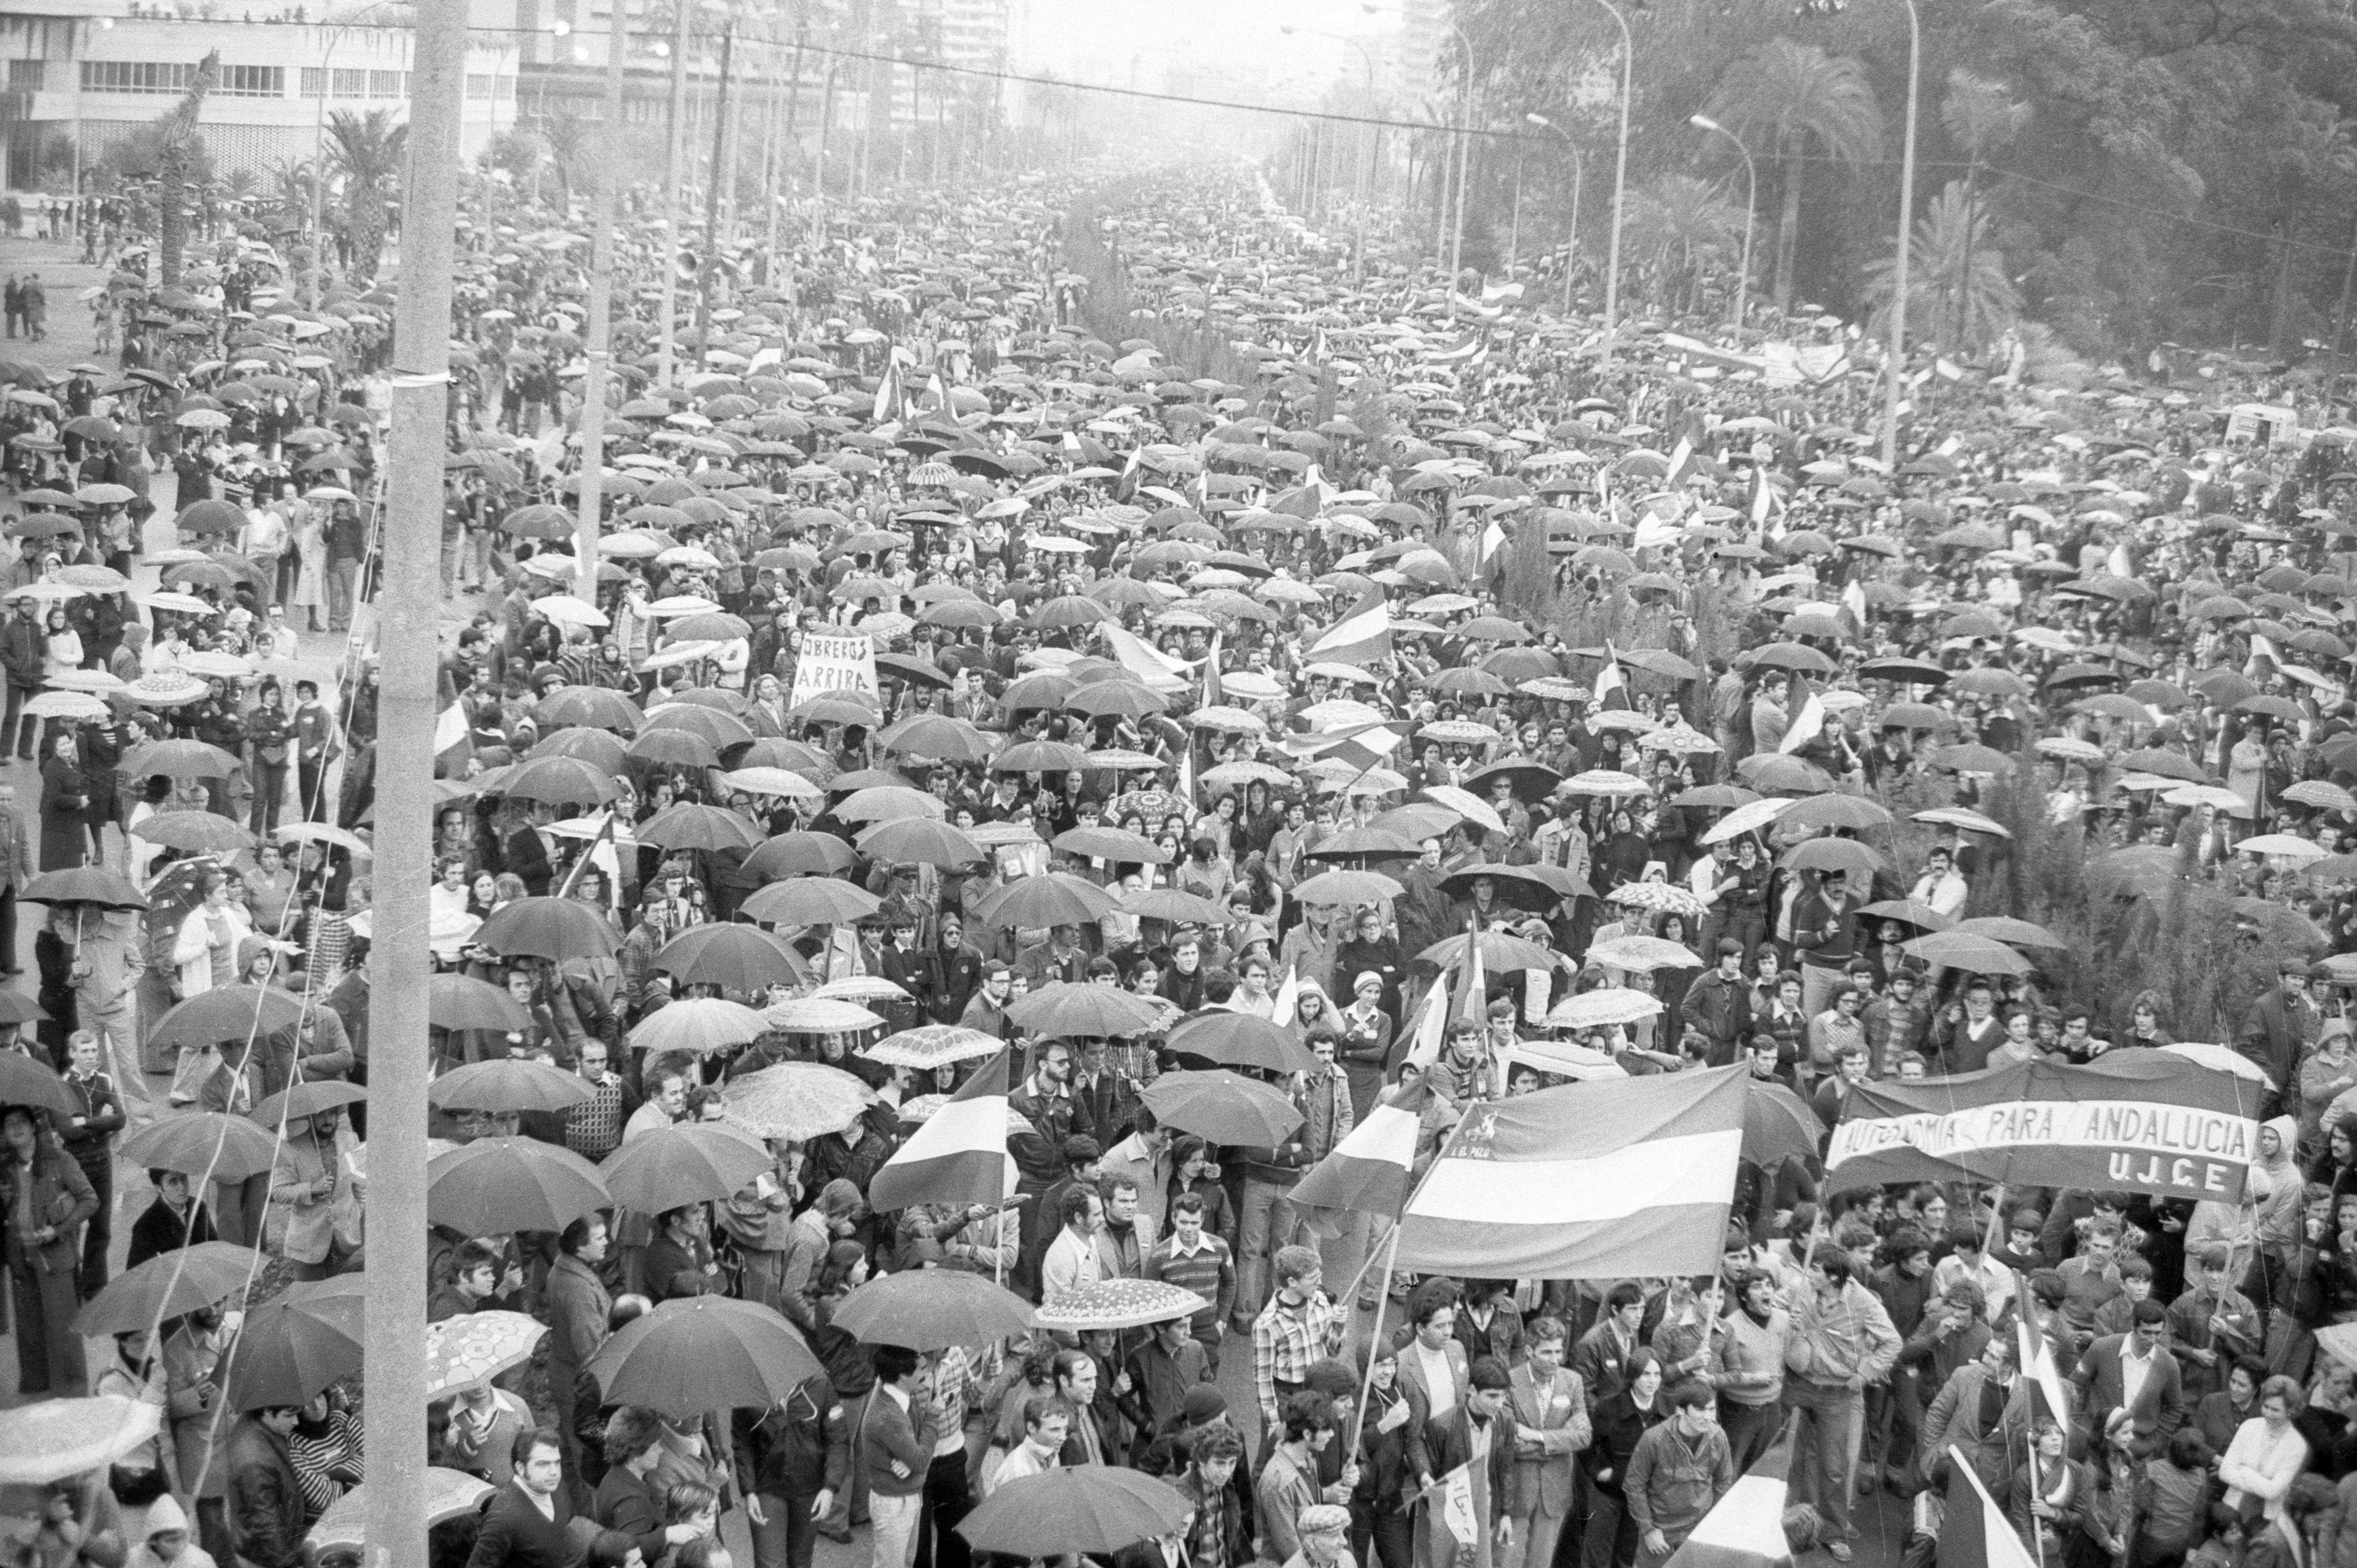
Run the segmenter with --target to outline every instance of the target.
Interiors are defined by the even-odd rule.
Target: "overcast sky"
[[[1017,69],[1045,69],[1111,85],[1126,85],[1135,60],[1140,86],[1154,86],[1166,66],[1200,70],[1225,66],[1241,80],[1257,83],[1291,79],[1314,85],[1363,69],[1357,50],[1317,37],[1284,35],[1283,25],[1369,37],[1399,26],[1399,0],[1379,0],[1378,14],[1369,15],[1359,0],[1013,0],[1026,16]]]

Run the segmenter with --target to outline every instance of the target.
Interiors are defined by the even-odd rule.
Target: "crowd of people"
[[[1176,1488],[1171,1530],[1103,1554],[1120,1568],[1659,1566],[1786,1434],[1792,1551],[1932,1552],[1955,1464],[1968,1465],[2041,1562],[2163,1568],[2357,1563],[2356,1412],[2357,1072],[2344,1014],[2357,743],[2345,682],[2352,492],[2326,398],[2278,369],[2220,361],[2044,384],[2002,353],[1918,392],[1895,470],[1874,458],[1875,350],[1829,317],[1624,330],[1349,253],[1230,175],[1157,177],[1111,201],[1075,181],[851,204],[784,253],[731,255],[704,330],[652,321],[659,230],[624,229],[597,562],[576,557],[587,241],[562,227],[466,229],[441,570],[450,606],[432,893],[436,1138],[560,1149],[603,1170],[705,1122],[764,1142],[759,1169],[652,1213],[604,1202],[538,1225],[435,1225],[431,1317],[453,1338],[533,1317],[539,1348],[437,1394],[434,1463],[479,1483],[435,1534],[449,1563],[716,1568],[739,1509],[759,1568],[808,1568],[822,1534],[891,1568],[965,1563],[958,1523],[997,1489],[1063,1466],[1129,1466]],[[157,1413],[104,1471],[59,1479],[20,1550],[39,1565],[296,1568],[365,1470],[358,1356],[293,1386],[241,1367],[233,1348],[364,1279],[376,670],[368,646],[391,284],[307,298],[259,238],[229,236],[175,289],[116,273],[123,367],[5,365],[5,727],[38,799],[0,786],[0,952],[14,966],[18,901],[45,908],[24,991],[0,993],[0,1188],[20,1402],[117,1396]],[[1381,1107],[1415,1110],[1421,1166],[1479,1100],[1740,1063],[1830,1129],[1853,1086],[2175,1046],[2184,988],[2126,988],[2024,917],[2017,837],[2035,824],[2043,854],[2143,869],[2123,901],[2220,895],[2219,951],[2274,983],[2217,1000],[2213,1065],[2262,1080],[2268,1119],[2243,1202],[1948,1182],[1833,1193],[1813,1160],[1744,1169],[1715,1277],[1409,1279],[1383,1262],[1391,1217],[1296,1204],[1291,1192]],[[773,1311],[822,1368],[778,1402],[684,1417],[606,1398],[599,1351],[662,1302],[710,1294]],[[916,1128],[1003,1071],[1017,1182],[1007,1203],[873,1203],[870,1188]],[[874,1281],[935,1270],[987,1278],[1052,1325],[962,1346],[865,1340],[836,1319]],[[206,1299],[188,1278],[208,1244],[252,1261]],[[2240,426],[2248,403],[2291,408],[2302,429]],[[1137,1297],[1163,1316],[1074,1328]]]

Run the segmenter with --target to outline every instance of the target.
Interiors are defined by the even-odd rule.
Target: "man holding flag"
[[[1664,1393],[1671,1418],[1651,1428],[1639,1439],[1624,1476],[1625,1506],[1639,1533],[1638,1563],[1644,1568],[1661,1564],[1690,1536],[1719,1499],[1734,1486],[1737,1475],[1727,1438],[1716,1422],[1712,1391],[1700,1381],[1684,1381]]]

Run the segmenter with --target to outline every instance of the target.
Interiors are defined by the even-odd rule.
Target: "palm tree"
[[[1864,64],[1853,56],[1831,57],[1820,47],[1777,37],[1729,70],[1711,99],[1706,113],[1738,133],[1760,133],[1772,157],[1782,165],[1783,200],[1776,234],[1773,291],[1781,309],[1791,304],[1803,171],[1813,145],[1835,161],[1859,162],[1878,156],[1883,124]]]
[[[1951,181],[1916,224],[1910,263],[1909,307],[1910,317],[1926,323],[1921,334],[1928,341],[1975,348],[2012,326],[2020,313],[2020,295],[2005,271],[2004,257],[1989,240],[1987,213],[1974,210],[1964,181]],[[1895,242],[1892,255],[1869,263],[1865,269],[1865,290],[1874,312],[1873,331],[1878,331],[1895,295]]]
[[[1985,157],[2012,141],[2028,124],[2034,111],[2029,103],[2015,100],[2005,84],[1981,77],[1963,68],[1952,69],[1941,110],[1943,124],[1951,140],[1965,152],[1967,160],[1964,197],[1966,214],[1964,259],[1959,275],[1969,277],[1974,272],[1970,250],[1978,226],[1977,174]]]
[[[1684,174],[1661,175],[1631,194],[1626,226],[1631,252],[1652,257],[1662,303],[1670,309],[1695,309],[1707,264],[1735,246],[1743,228],[1744,212],[1717,183]]]
[[[202,102],[219,78],[220,63],[218,50],[210,52],[200,61],[195,81],[178,104],[156,124],[160,141],[158,212],[158,245],[162,281],[167,288],[179,283],[187,229],[188,187],[203,158],[204,149],[199,122]]]
[[[406,140],[406,126],[393,124],[391,110],[374,110],[361,113],[339,110],[328,115],[329,166],[342,182],[344,212],[341,220],[350,271],[360,278],[374,279],[388,225],[388,211],[398,199],[397,182]]]

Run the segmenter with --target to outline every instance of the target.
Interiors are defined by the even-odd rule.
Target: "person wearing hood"
[[[192,1540],[189,1520],[181,1506],[168,1492],[153,1502],[146,1509],[143,1539],[129,1555],[125,1568],[218,1568],[213,1556]]]
[[[2301,1240],[2305,1183],[2295,1159],[2298,1127],[2296,1117],[2279,1114],[2267,1120],[2261,1128],[2253,1181],[2248,1185],[2252,1201],[2255,1204],[2255,1243],[2261,1254],[2278,1263],[2287,1261]]]

